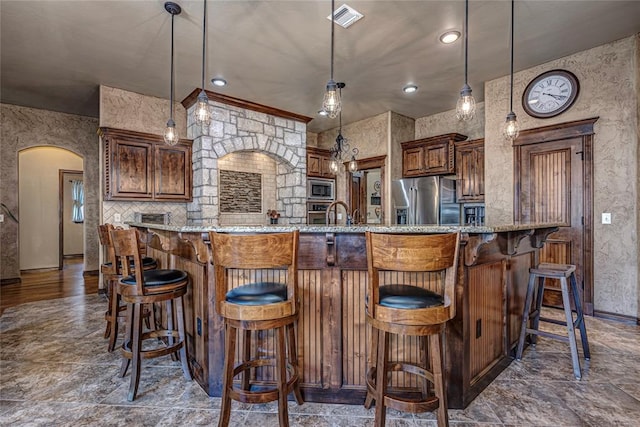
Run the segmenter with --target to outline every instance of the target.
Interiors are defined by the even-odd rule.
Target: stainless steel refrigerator
[[[394,219],[394,224],[421,225],[460,225],[461,205],[456,202],[456,180],[437,176],[429,177],[411,178],[392,181],[392,196]]]

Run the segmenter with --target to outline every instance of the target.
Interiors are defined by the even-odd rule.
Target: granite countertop
[[[477,233],[481,234],[507,232],[545,228],[559,227],[558,223],[524,224],[509,224],[494,226],[470,226],[448,225],[355,225],[348,226],[344,225],[271,225],[223,226],[201,225],[171,225],[130,222],[126,222],[127,225],[152,229],[188,233],[195,233],[212,231],[223,232],[281,232],[298,230],[302,233],[362,233],[369,231],[388,233],[445,233],[459,231],[463,233]]]

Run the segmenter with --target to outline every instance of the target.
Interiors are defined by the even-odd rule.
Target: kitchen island
[[[528,269],[538,263],[539,251],[548,235],[558,229],[556,224],[507,225],[498,227],[440,226],[181,226],[129,223],[142,231],[148,246],[148,255],[158,259],[161,267],[182,269],[190,273],[191,283],[186,299],[188,341],[191,365],[196,380],[210,396],[220,396],[222,383],[224,329],[222,319],[216,314],[213,303],[215,286],[207,231],[238,233],[257,233],[300,230],[299,277],[300,316],[297,331],[302,393],[306,401],[363,404],[366,392],[365,375],[368,364],[370,330],[366,325],[364,308],[367,272],[364,232],[368,230],[389,233],[434,233],[461,232],[455,318],[447,324],[445,336],[445,368],[449,408],[465,408],[511,361],[511,354],[518,338],[528,279]],[[416,342],[412,337],[393,341],[395,354],[411,360],[418,357]],[[273,345],[271,335],[259,336],[258,348],[268,352]],[[399,387],[410,387],[414,384],[395,377],[394,384]],[[260,380],[269,381],[273,374],[266,369],[258,374]]]

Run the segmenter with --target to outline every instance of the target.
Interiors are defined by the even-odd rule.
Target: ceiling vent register
[[[362,18],[364,14],[362,14],[351,7],[345,4],[344,4],[338,8],[334,11],[334,22],[344,28],[347,28]],[[331,14],[326,18],[331,20]]]

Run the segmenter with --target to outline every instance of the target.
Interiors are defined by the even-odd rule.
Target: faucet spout
[[[351,216],[352,216],[353,225],[354,224],[360,224],[361,220],[360,216],[360,212],[358,208],[357,208],[355,209],[354,209]]]
[[[339,205],[343,207],[347,216],[346,221],[349,226],[351,222],[351,215],[349,214],[349,210],[348,206],[344,201],[336,200],[329,205],[326,211],[325,218],[326,225],[330,225],[331,211],[334,210],[334,223],[337,224],[337,206]]]

